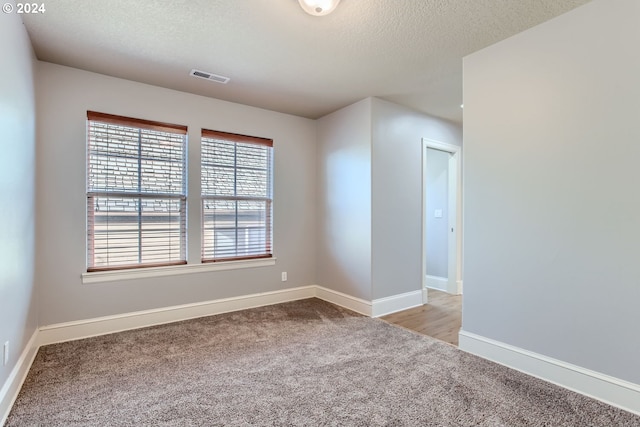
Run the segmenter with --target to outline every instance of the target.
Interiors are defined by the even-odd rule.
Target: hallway
[[[452,295],[441,291],[428,289],[428,304],[381,317],[381,319],[391,323],[446,342],[458,347],[458,333],[461,327],[462,295]]]

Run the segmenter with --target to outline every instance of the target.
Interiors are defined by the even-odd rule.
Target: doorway
[[[461,147],[428,139],[422,138],[422,182],[423,212],[422,219],[423,241],[422,260],[423,304],[428,302],[428,289],[434,289],[456,295],[462,294],[461,260],[462,248],[462,232],[461,204],[462,200]]]

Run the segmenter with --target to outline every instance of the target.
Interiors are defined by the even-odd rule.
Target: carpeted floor
[[[640,426],[639,417],[463,352],[450,345],[388,324],[380,320],[367,318],[316,299],[310,299],[48,346],[41,348],[7,422],[9,426],[384,426]]]

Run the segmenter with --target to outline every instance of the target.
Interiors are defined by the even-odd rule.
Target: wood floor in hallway
[[[428,304],[381,317],[385,321],[432,337],[449,343],[458,346],[458,333],[461,327],[461,317],[462,295],[452,295],[445,292],[429,289],[428,292]]]

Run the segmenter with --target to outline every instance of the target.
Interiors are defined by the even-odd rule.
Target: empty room
[[[0,373],[0,426],[264,426],[268,425],[399,426],[640,426],[640,262],[640,199],[636,198],[640,156],[640,0],[195,0],[187,2],[55,0],[31,3],[4,1],[0,15]],[[455,301],[455,321],[437,311],[444,300]]]

